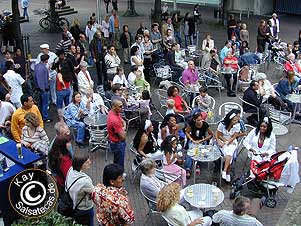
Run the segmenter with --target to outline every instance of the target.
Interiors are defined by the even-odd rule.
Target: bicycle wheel
[[[69,23],[67,19],[65,18],[59,18],[57,24],[58,28],[62,30],[63,30],[64,25],[65,26],[69,27]]]
[[[47,18],[42,18],[39,22],[40,27],[45,30],[49,29],[50,27],[50,23],[51,23],[49,19]]]

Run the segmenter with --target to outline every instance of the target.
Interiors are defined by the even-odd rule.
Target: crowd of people
[[[167,4],[162,5],[162,26],[154,22],[149,29],[141,22],[133,38],[128,25],[122,24],[118,12],[117,1],[112,1],[113,10],[110,16],[106,15],[103,21],[97,21],[94,13],[82,31],[79,22],[76,18],[71,27],[64,27],[61,39],[52,53],[48,43],[40,44],[41,51],[37,56],[31,77],[23,53],[18,47],[13,55],[8,49],[4,53],[4,59],[0,66],[0,129],[4,134],[44,157],[48,157],[48,166],[56,178],[60,194],[68,190],[74,205],[74,220],[84,225],[94,225],[94,214],[101,225],[131,225],[135,220],[134,211],[123,185],[125,178],[125,163],[128,129],[127,114],[138,111],[141,121],[133,140],[133,147],[137,152],[135,160],[139,165],[142,172],[140,183],[141,190],[149,199],[154,201],[164,217],[175,225],[211,225],[212,222],[224,225],[234,220],[242,223],[238,225],[262,225],[249,211],[250,199],[238,197],[233,204],[233,211],[220,211],[211,217],[202,217],[200,212],[194,219],[190,218],[189,212],[183,206],[183,192],[192,172],[193,162],[187,151],[196,147],[209,144],[216,145],[224,156],[224,166],[219,170],[219,163],[215,161],[215,171],[222,170],[222,180],[231,183],[230,169],[240,137],[245,137],[243,144],[249,152],[250,157],[258,161],[267,160],[276,152],[276,139],[272,129],[272,123],[262,104],[267,103],[272,104],[275,108],[292,112],[295,108],[294,104],[286,99],[287,95],[299,90],[301,68],[299,60],[299,43],[287,44],[285,72],[277,86],[272,86],[265,73],[258,73],[250,79],[250,85],[243,93],[243,111],[251,114],[247,122],[255,127],[248,135],[241,117],[242,111],[234,109],[225,114],[215,130],[206,120],[212,115],[212,97],[208,95],[208,89],[199,83],[200,72],[194,60],[185,60],[182,49],[195,44],[196,27],[203,21],[197,4],[192,13],[187,13],[182,19],[178,13],[169,16]],[[279,20],[275,13],[268,22],[260,21],[257,39],[257,52],[251,53],[249,47],[249,34],[246,24],[230,16],[227,28],[227,40],[224,47],[218,52],[211,34],[207,33],[200,47],[204,55],[199,65],[208,73],[209,82],[222,79],[220,73],[221,67],[227,71],[224,75],[228,97],[236,97],[236,81],[244,77],[241,68],[262,62],[263,55],[279,37]],[[113,163],[105,166],[101,183],[94,185],[87,171],[93,163],[88,155],[78,155],[72,145],[72,136],[70,130],[76,129],[75,144],[81,148],[87,147],[87,125],[82,121],[86,117],[98,114],[107,115],[107,128],[110,150],[113,154]],[[162,59],[174,73],[172,79],[179,84],[169,86],[166,93],[166,111],[161,123],[152,119],[154,107],[151,97],[151,86],[152,65]],[[155,176],[155,171],[159,166],[163,171],[176,175],[176,183],[166,184]],[[49,123],[55,121],[55,136],[51,141],[44,129],[44,123]],[[97,83],[90,74],[89,68],[96,66]],[[53,105],[57,111],[57,120],[47,112]],[[190,98],[183,98],[181,87],[189,91]],[[124,64],[131,64],[130,73],[125,75]],[[105,1],[107,14],[110,1]],[[196,172],[200,174],[200,166],[196,165]],[[98,84],[103,90],[95,90]],[[71,186],[76,181],[76,186]]]

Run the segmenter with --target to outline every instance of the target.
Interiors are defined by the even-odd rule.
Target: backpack
[[[68,217],[72,217],[74,213],[74,209],[75,211],[79,205],[85,197],[84,195],[79,202],[77,204],[73,210],[73,201],[71,197],[70,196],[69,191],[74,184],[80,179],[85,177],[86,176],[82,176],[73,181],[73,182],[69,187],[68,189],[63,192],[58,203],[57,212],[64,216]]]

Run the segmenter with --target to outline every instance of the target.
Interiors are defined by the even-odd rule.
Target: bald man
[[[112,103],[112,109],[109,111],[107,119],[107,127],[110,144],[111,151],[112,151],[114,155],[114,159],[113,162],[118,164],[124,167],[125,151],[126,142],[125,144],[126,134],[126,124],[124,120],[122,119],[121,114],[123,105],[121,101],[116,99],[114,99]]]

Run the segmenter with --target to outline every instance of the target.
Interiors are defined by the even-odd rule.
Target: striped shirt
[[[49,146],[49,139],[44,129],[41,127],[40,126],[36,127],[35,133],[31,136],[30,137],[28,126],[24,126],[22,130],[22,138],[21,136],[22,143],[25,142],[30,143],[31,145],[31,149],[41,151],[39,152],[47,153]]]
[[[213,222],[221,224],[219,225],[221,226],[263,226],[257,219],[246,214],[241,216],[234,214],[233,211],[221,210],[213,215],[213,219],[212,217]]]

